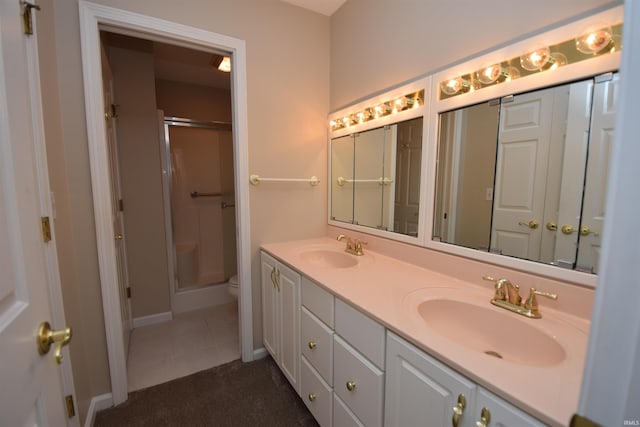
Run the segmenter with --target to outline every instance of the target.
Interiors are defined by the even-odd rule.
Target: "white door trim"
[[[233,59],[232,86],[236,203],[239,280],[241,284],[239,293],[240,338],[243,362],[253,360],[253,333],[250,255],[250,237],[248,171],[248,141],[246,63],[246,48],[243,40],[135,13],[79,0],[79,7],[85,104],[98,254],[108,352],[114,405],[127,400],[126,358],[121,333],[122,328],[119,312],[119,295],[116,287],[111,285],[117,282],[117,275],[113,229],[110,213],[110,186],[103,111],[99,34],[100,28],[107,28],[111,31],[144,34],[144,37],[221,50],[230,52]]]

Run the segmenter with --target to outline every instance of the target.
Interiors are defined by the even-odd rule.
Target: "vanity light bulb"
[[[441,83],[441,91],[445,94],[450,96],[455,94],[459,92],[465,92],[469,90],[469,83],[461,77],[457,77],[449,80],[447,80]]]
[[[332,128],[336,127],[337,123],[335,120],[331,120],[329,124]]]
[[[358,121],[359,123],[363,123],[364,121],[364,114],[363,112],[359,112],[358,114],[357,112]]]
[[[611,48],[612,42],[612,32],[611,27],[605,26],[595,29],[589,30],[580,36],[576,38],[576,49],[580,52],[586,54],[596,54],[608,47]]]
[[[412,108],[419,108],[420,106],[420,100],[417,96],[414,100]]]
[[[555,53],[551,53],[552,65],[548,69],[553,70],[565,65],[569,62],[568,61],[567,57],[563,54],[559,52],[553,52]]]
[[[494,64],[481,69],[476,72],[476,77],[481,83],[486,85],[494,83],[499,78],[503,75],[503,70],[501,64]]]
[[[521,56],[520,61],[522,68],[528,71],[534,71],[539,70],[545,66],[549,61],[551,57],[550,51],[548,47],[543,47],[538,49]]]

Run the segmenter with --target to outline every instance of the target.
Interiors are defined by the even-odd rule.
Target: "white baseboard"
[[[101,410],[109,408],[113,406],[113,399],[111,393],[108,393],[93,397],[89,406],[87,416],[85,420],[84,427],[93,427],[95,420],[96,413]]]
[[[229,294],[228,285],[224,283],[221,284],[176,292],[172,297],[172,309],[175,314],[191,311],[228,303],[236,300],[233,296]]]
[[[172,320],[173,316],[171,312],[162,312],[164,313],[159,313],[151,315],[139,317],[133,319],[133,328],[155,324],[160,323],[167,321]]]
[[[269,354],[266,348],[262,347],[261,348],[255,349],[254,350],[253,354],[254,360],[259,360],[264,358],[268,356]]]

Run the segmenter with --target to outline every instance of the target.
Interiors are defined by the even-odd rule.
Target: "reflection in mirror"
[[[331,144],[331,220],[350,223],[413,236],[418,236],[419,199],[420,193],[420,173],[422,153],[422,134],[423,118],[419,117],[411,120],[332,139]]]
[[[517,95],[440,114],[439,121],[439,140],[433,232],[433,239],[456,245],[596,273],[603,219],[608,159],[614,125],[617,76],[607,78],[592,79]]]

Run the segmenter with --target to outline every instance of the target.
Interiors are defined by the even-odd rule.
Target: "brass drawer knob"
[[[480,420],[476,422],[476,427],[487,427],[489,424],[491,420],[490,411],[485,407],[483,407],[481,411],[481,416]]]
[[[317,397],[316,394],[312,393],[309,393],[308,398],[310,402],[311,400],[311,402],[315,401]]]
[[[353,391],[356,387],[356,383],[352,381],[347,381],[346,386],[346,387],[349,391]]]
[[[313,350],[316,346],[317,344],[315,342],[311,341],[309,341],[308,346],[309,349]]]

